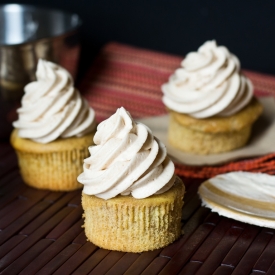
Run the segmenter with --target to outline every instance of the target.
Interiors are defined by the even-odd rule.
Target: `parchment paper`
[[[214,165],[242,158],[259,156],[274,152],[275,152],[275,99],[272,97],[262,97],[258,99],[263,104],[263,113],[253,126],[251,137],[249,143],[244,147],[230,152],[208,155],[198,155],[182,152],[174,148],[168,143],[167,139],[168,119],[168,115],[156,117],[152,117],[136,120],[147,125],[152,130],[154,135],[162,141],[166,146],[169,154],[174,161],[190,165]]]

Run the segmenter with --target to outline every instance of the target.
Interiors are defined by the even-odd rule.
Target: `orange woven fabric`
[[[160,86],[165,83],[176,68],[178,68],[183,57],[170,55],[134,47],[117,43],[110,43],[105,46],[80,84],[79,89],[86,98],[91,106],[95,109],[97,121],[102,121],[114,113],[118,107],[124,106],[131,114],[135,118],[161,115],[167,112],[161,100],[162,94]],[[189,166],[180,164],[176,164],[176,173],[181,176],[193,178],[208,178],[223,173],[233,171],[240,171],[263,172],[271,174],[275,174],[275,148],[273,153],[268,155],[255,158],[236,161],[217,166]],[[266,96],[271,94],[275,94],[275,77],[250,71],[243,72],[253,81],[256,96]]]

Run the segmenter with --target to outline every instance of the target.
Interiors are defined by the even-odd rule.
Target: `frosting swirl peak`
[[[253,86],[249,79],[244,76],[240,71],[240,63],[237,57],[228,51],[226,47],[217,45],[215,41],[207,41],[199,48],[197,52],[192,52],[188,54],[181,64],[181,68],[177,69],[170,77],[168,82],[161,86],[164,94],[163,99],[164,104],[170,109],[180,113],[184,113],[196,118],[207,118],[215,115],[222,116],[229,116],[235,114],[247,105],[250,101],[253,95]]]
[[[19,136],[23,138],[29,138],[40,143],[48,143],[60,137],[65,138],[75,136],[81,136],[93,131],[95,127],[95,114],[93,109],[89,107],[88,103],[80,95],[78,91],[74,86],[73,80],[68,71],[54,63],[39,59],[36,73],[37,81],[32,82],[25,86],[25,93],[22,99],[22,106],[17,111],[19,115],[19,119],[13,123],[14,127],[18,129]]]
[[[119,194],[124,195],[132,194],[133,197],[140,199],[165,192],[173,186],[175,180],[174,169],[174,165],[167,155],[165,146],[153,136],[149,128],[143,124],[134,122],[129,113],[122,107],[108,119],[99,124],[94,139],[95,146],[89,147],[90,157],[84,160],[84,172],[78,176],[78,181],[84,185],[83,192],[89,195],[94,195],[100,198],[109,199]]]

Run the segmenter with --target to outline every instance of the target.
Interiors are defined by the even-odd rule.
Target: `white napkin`
[[[167,139],[168,119],[168,115],[156,117],[152,117],[136,120],[147,125],[152,130],[154,135],[162,141],[166,146],[169,154],[174,161],[190,165],[214,165],[242,158],[261,156],[270,153],[275,152],[275,101],[273,97],[262,97],[258,100],[263,104],[263,113],[253,126],[250,141],[245,147],[229,152],[210,155],[197,155],[180,151],[174,148],[168,143]]]

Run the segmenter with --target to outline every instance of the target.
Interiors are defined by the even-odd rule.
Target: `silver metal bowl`
[[[2,100],[16,100],[22,97],[24,85],[35,79],[35,73],[38,59],[41,58],[57,63],[64,67],[75,77],[76,73],[79,55],[80,47],[78,36],[78,31],[81,24],[81,21],[78,15],[60,11],[35,7],[34,6],[17,4],[7,4],[0,6],[0,89]]]

